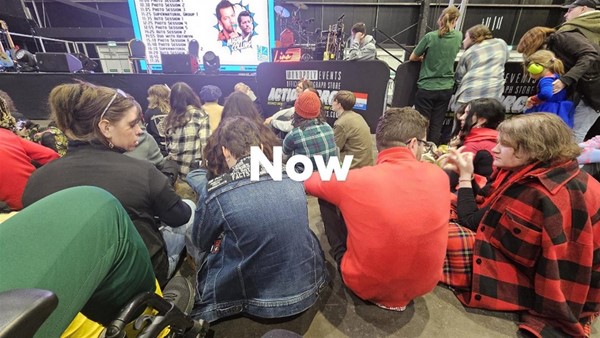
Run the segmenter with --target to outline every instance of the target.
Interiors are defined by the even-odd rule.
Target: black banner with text
[[[284,103],[294,101],[297,95],[295,89],[298,82],[303,79],[311,80],[318,92],[328,121],[332,126],[337,118],[335,113],[330,109],[333,98],[339,90],[348,90],[354,92],[357,100],[353,110],[362,115],[374,134],[378,120],[385,108],[385,100],[389,76],[389,69],[383,61],[313,61],[311,62],[283,63],[263,63],[258,66],[257,73],[257,95],[262,103],[265,116],[270,116],[280,109]]]

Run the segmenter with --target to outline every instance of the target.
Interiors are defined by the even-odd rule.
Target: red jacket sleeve
[[[43,165],[47,163],[60,157],[58,153],[52,149],[24,139],[19,139],[21,143],[22,147],[30,158],[35,161]]]
[[[340,182],[336,181],[335,175],[332,175],[331,180],[327,181],[322,181],[318,172],[314,172],[304,183],[305,190],[311,195],[325,200],[329,202],[334,204],[339,207],[343,193],[340,190]]]

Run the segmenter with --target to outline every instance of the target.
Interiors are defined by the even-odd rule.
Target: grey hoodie
[[[376,60],[376,50],[375,39],[370,35],[365,35],[365,36],[361,44],[357,40],[352,40],[350,48],[348,49],[348,53],[345,60],[357,60],[361,61],[370,60]]]

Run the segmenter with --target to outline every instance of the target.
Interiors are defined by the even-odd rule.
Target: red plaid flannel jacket
[[[586,336],[585,324],[593,314],[600,311],[600,184],[588,175],[580,171],[575,160],[551,165],[537,163],[511,175],[502,182],[486,202],[491,208],[484,216],[477,231],[473,254],[473,276],[471,292],[461,293],[458,297],[466,306],[506,311],[523,311],[520,328],[539,336],[554,336],[561,331],[572,336]]]

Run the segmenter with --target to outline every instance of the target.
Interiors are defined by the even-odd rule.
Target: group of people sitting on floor
[[[221,90],[214,86],[203,87],[198,94],[184,82],[149,87],[148,108],[145,114],[132,96],[120,90],[82,82],[57,85],[48,96],[52,122],[69,141],[62,158],[55,150],[21,138],[6,100],[0,98],[0,155],[2,183],[0,198],[8,210],[19,211],[0,225],[0,289],[39,288],[55,291],[60,301],[56,311],[39,331],[42,336],[60,336],[78,314],[105,326],[135,294],[163,289],[186,254],[196,270],[195,301],[188,315],[211,322],[239,314],[265,318],[285,318],[302,312],[314,305],[334,274],[339,272],[346,288],[358,297],[388,311],[404,311],[414,299],[429,293],[440,283],[449,286],[466,307],[521,313],[520,330],[537,337],[590,336],[591,325],[600,312],[600,183],[578,167],[578,158],[582,152],[566,119],[555,112],[533,112],[505,119],[504,108],[495,96],[470,97],[457,112],[449,150],[431,163],[420,159],[435,148],[428,138],[439,131],[431,126],[433,115],[410,107],[386,109],[375,129],[375,154],[369,125],[353,108],[357,100],[351,91],[339,90],[330,103],[338,118],[332,126],[324,120],[322,99],[309,81],[301,80],[291,109],[264,120],[251,88],[240,83],[220,106]],[[334,174],[329,180],[314,172],[302,183],[294,180],[284,171],[281,180],[274,180],[265,167],[252,168],[251,148],[259,149],[271,161],[276,161],[277,146],[288,156],[303,155],[317,168],[316,162],[344,161],[351,156],[351,169],[345,177]],[[321,244],[309,226],[307,194],[316,197],[337,272],[329,271]],[[432,33],[415,52],[416,59],[425,62],[438,54],[417,55],[453,29],[458,15],[449,7],[439,19],[441,32]],[[425,80],[416,104],[426,110],[436,97],[445,97],[445,89],[428,90]],[[584,110],[595,104],[586,91],[586,79],[557,80],[582,90]],[[479,82],[468,76],[471,63],[466,63],[461,85]],[[585,160],[597,156],[593,151],[583,150]],[[292,170],[302,172],[307,169],[299,162]],[[468,37],[483,35],[475,29]],[[485,39],[470,44],[486,45]],[[436,71],[424,65],[425,73]],[[462,93],[478,96],[465,88]],[[257,168],[258,179],[251,178]]]

